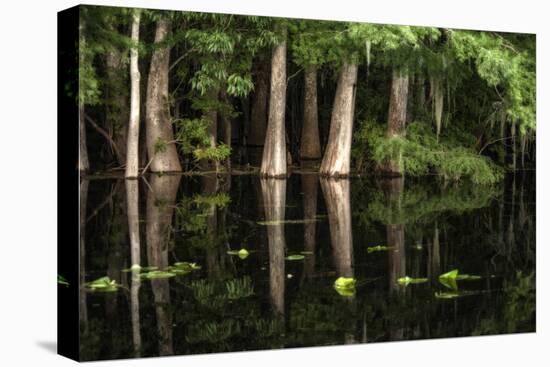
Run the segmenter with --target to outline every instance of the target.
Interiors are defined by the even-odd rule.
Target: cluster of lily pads
[[[123,269],[122,272],[131,272],[139,275],[140,278],[146,280],[171,278],[180,275],[185,275],[201,268],[200,266],[195,263],[185,262],[177,262],[173,265],[169,266],[162,270],[155,266],[143,267],[138,264],[135,264],[131,267],[127,269]],[[84,284],[84,288],[89,291],[98,292],[114,292],[121,288],[122,286],[108,276],[105,276]],[[63,279],[58,276],[58,283],[62,284]]]
[[[468,280],[477,280],[482,278],[478,275],[460,274],[457,268],[446,273],[440,275],[438,279],[440,283],[451,290],[451,292],[435,292],[435,297],[442,299],[448,299],[455,298],[468,293],[469,292],[463,292],[459,293],[457,281]],[[413,278],[406,276],[398,279],[398,284],[406,286],[410,284],[418,284],[428,282],[428,278]]]

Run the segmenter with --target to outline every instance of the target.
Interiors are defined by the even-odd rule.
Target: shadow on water
[[[81,221],[85,228],[81,241],[81,282],[90,281],[106,275],[122,286],[114,293],[81,292],[81,357],[86,360],[189,354],[476,335],[535,331],[535,222],[534,177],[518,173],[496,187],[465,184],[441,185],[422,181],[353,179],[347,180],[320,179],[316,174],[293,174],[287,179],[261,179],[252,175],[186,177],[166,175],[131,181],[103,180],[82,181]],[[477,275],[471,280],[459,280],[454,288],[440,282],[438,276],[455,268],[462,274]],[[338,277],[356,278],[358,284],[353,292],[339,293],[332,286]],[[124,272],[133,265],[155,267],[163,277],[147,279],[147,270]],[[177,264],[196,263],[195,267],[177,272]],[[400,281],[408,277],[427,281],[405,285]],[[55,346],[44,342],[43,347],[54,351]]]

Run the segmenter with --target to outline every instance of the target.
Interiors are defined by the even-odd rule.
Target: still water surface
[[[333,345],[535,331],[535,197],[534,173],[518,172],[495,187],[435,184],[433,179],[421,181],[353,179],[347,180],[325,180],[314,174],[295,174],[284,180],[261,180],[255,175],[149,176],[146,180],[90,179],[81,181],[81,282],[89,282],[106,275],[122,286],[114,293],[80,291],[81,359],[90,360]],[[122,271],[136,264],[168,269],[178,262],[196,263],[200,268],[166,279],[148,279],[137,272]],[[464,274],[479,276],[445,285],[438,276],[455,269]],[[337,277],[357,278],[355,290],[338,292],[333,285]],[[419,284],[399,284],[406,277],[429,279]],[[246,248],[248,257],[227,253]],[[291,255],[300,255],[297,260],[286,259]]]

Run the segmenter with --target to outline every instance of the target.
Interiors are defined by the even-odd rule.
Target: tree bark
[[[349,180],[337,180],[329,178],[321,178],[321,187],[324,194],[328,216],[334,263],[338,276],[347,277],[353,277],[353,246]]]
[[[302,159],[310,159],[315,160],[321,158],[321,151],[319,135],[318,116],[317,91],[317,66],[310,66],[305,69],[304,86],[304,118],[301,138],[300,157]]]
[[[106,55],[107,76],[106,87],[106,96],[107,100],[106,107],[106,124],[108,128],[109,134],[116,147],[115,152],[115,158],[119,165],[124,165],[126,161],[126,151],[128,126],[126,122],[129,119],[127,86],[128,82],[125,65],[123,59],[124,56],[122,52],[116,49],[110,49]]]
[[[140,117],[140,75],[138,63],[138,51],[137,44],[139,40],[140,14],[140,10],[134,8],[133,13],[133,18],[131,32],[132,47],[130,51],[130,78],[131,82],[130,103],[130,115],[128,127],[126,150],[126,161],[125,178],[134,178],[138,176],[139,166],[139,139]]]
[[[267,110],[268,106],[269,80],[269,72],[264,65],[264,61],[260,59],[259,71],[256,77],[251,109],[251,121],[248,131],[247,145],[256,146],[264,146],[265,138],[267,124],[268,114]]]
[[[354,64],[344,64],[341,69],[333,105],[328,143],[326,149],[320,168],[320,174],[323,176],[328,176],[337,178],[349,176],[350,168],[350,160],[355,99],[355,89],[357,78],[357,73],[358,67]]]
[[[173,142],[174,138],[171,121],[170,120],[168,102],[168,92],[169,82],[168,78],[170,51],[170,47],[159,47],[159,44],[165,41],[170,30],[170,22],[166,19],[161,19],[157,21],[155,37],[155,45],[157,46],[153,52],[151,60],[150,69],[148,77],[146,103],[146,132],[148,156],[152,161],[149,169],[153,172],[162,172],[181,171],[181,167],[176,148]]]
[[[287,85],[286,74],[286,55],[287,49],[285,36],[285,40],[278,44],[273,50],[271,72],[271,89],[269,105],[269,116],[261,167],[260,174],[264,177],[285,177],[287,173],[285,127],[286,86]]]
[[[275,223],[267,226],[267,231],[269,251],[270,281],[270,291],[272,306],[277,315],[284,315],[285,301],[285,238],[284,225],[285,213],[286,191],[286,180],[272,179],[261,179],[261,184],[265,213],[265,220]]]
[[[404,136],[405,131],[407,110],[408,90],[408,75],[402,71],[394,70],[392,76],[392,82],[388,115],[387,131],[386,134],[388,138]],[[401,176],[403,172],[401,151],[398,154],[382,164],[380,168],[382,174],[392,177],[395,176]]]

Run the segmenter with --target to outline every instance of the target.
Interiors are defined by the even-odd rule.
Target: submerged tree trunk
[[[394,70],[392,76],[392,82],[388,115],[387,132],[386,134],[388,138],[399,137],[403,136],[405,132],[407,110],[408,90],[408,76],[405,72]],[[402,158],[400,150],[395,156],[383,163],[380,169],[382,174],[392,177],[395,176],[399,176],[403,175]]]
[[[154,172],[160,172],[181,171],[181,167],[178,156],[176,147],[174,143],[174,136],[169,114],[168,99],[169,97],[168,92],[169,82],[168,78],[170,51],[170,47],[159,47],[159,45],[165,41],[170,30],[170,22],[166,19],[161,19],[157,21],[155,37],[155,45],[158,47],[153,51],[148,78],[146,102],[146,131],[148,156],[151,161],[150,170]]]
[[[310,66],[305,69],[304,92],[304,115],[301,139],[300,156],[301,159],[321,159],[321,152],[319,135],[318,118],[317,91],[317,66]]]
[[[165,269],[169,266],[168,259],[169,243],[175,200],[181,176],[173,175],[167,175],[161,176],[151,175],[151,189],[148,194],[147,198],[146,239],[148,261],[148,265],[157,267],[160,269]],[[170,291],[168,279],[152,279],[151,284],[156,312],[159,349],[159,355],[169,355],[173,354],[172,320],[172,315],[170,307]]]
[[[355,91],[358,67],[354,64],[344,64],[341,69],[338,82],[332,110],[331,123],[328,142],[320,168],[320,174],[324,176],[339,177],[345,177],[349,176],[353,121],[354,117]]]
[[[338,275],[344,277],[353,277],[353,247],[352,232],[351,213],[349,179],[337,180],[329,178],[321,179],[321,187],[324,194],[329,223],[334,262]]]
[[[286,180],[272,179],[262,179],[260,180],[265,211],[265,220],[272,223],[266,226],[268,239],[269,253],[270,281],[270,291],[272,306],[277,315],[284,315],[285,303],[285,238],[284,225],[285,213],[286,191]]]
[[[264,177],[284,177],[287,173],[286,146],[285,133],[286,84],[287,86],[286,71],[286,55],[287,49],[286,38],[274,48],[272,57],[271,76],[271,90],[269,104],[269,116],[265,142],[260,173]]]
[[[87,146],[86,134],[85,115],[85,110],[83,102],[79,102],[79,154],[78,167],[81,172],[85,172],[89,171],[89,164]]]
[[[131,82],[130,103],[130,114],[128,128],[126,150],[126,162],[125,177],[130,178],[138,177],[139,165],[139,147],[140,107],[140,75],[138,63],[138,51],[137,44],[139,40],[140,14],[140,10],[134,8],[133,13],[133,18],[131,32],[132,47],[130,51],[130,78]]]

